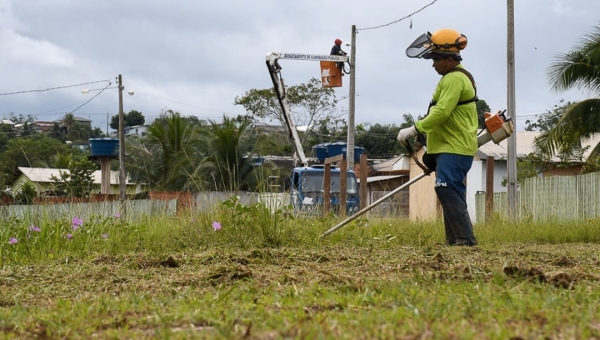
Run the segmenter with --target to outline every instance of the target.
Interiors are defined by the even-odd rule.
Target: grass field
[[[358,220],[323,239],[317,237],[340,220],[333,217],[314,219],[293,219],[280,212],[272,216],[259,206],[244,207],[233,201],[208,214],[171,218],[154,216],[143,221],[127,222],[117,216],[80,220],[70,216],[51,221],[28,221],[3,218],[0,233],[0,337],[4,339],[393,339],[600,339],[600,221],[546,225],[498,222],[474,226],[480,245],[472,248],[444,246],[442,223],[410,223],[404,220]]]

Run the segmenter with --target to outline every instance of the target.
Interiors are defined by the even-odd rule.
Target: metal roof
[[[542,133],[538,131],[516,131],[516,157],[523,157],[533,152],[534,152],[534,139]],[[479,148],[477,155],[479,158],[484,159],[490,156],[493,156],[495,160],[506,160],[508,157],[508,138],[499,143],[489,142]],[[582,141],[582,147],[591,146],[583,155],[583,160],[587,159],[591,151],[600,141],[600,134],[595,134],[593,137]],[[557,157],[553,157],[551,160],[557,162],[561,160]]]
[[[60,172],[70,173],[69,169],[43,168],[18,167],[19,171],[29,179],[30,181],[40,183],[51,183],[56,182],[52,178],[53,175],[57,178],[61,178]],[[119,171],[110,171],[110,184],[118,185],[119,181]],[[101,184],[101,170],[96,170],[93,174],[93,184]],[[125,180],[127,184],[133,184],[129,180]]]
[[[381,172],[385,172],[403,170],[409,170],[409,165],[408,160],[411,158],[401,155],[396,157],[386,160],[376,164],[373,164],[372,167],[375,171]]]

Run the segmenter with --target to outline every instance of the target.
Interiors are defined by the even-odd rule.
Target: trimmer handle
[[[410,155],[413,155],[414,154],[414,150],[411,144],[410,145],[410,141],[411,140],[407,139],[405,141],[405,147]]]
[[[425,135],[421,134],[422,133],[417,133],[417,139],[422,146],[422,147],[426,147],[426,139]]]
[[[416,136],[419,143],[420,143],[422,147],[426,148],[426,140],[425,135],[422,134],[418,132]],[[414,150],[411,144],[410,143],[410,139],[406,139],[405,142],[406,142],[406,146],[405,146],[407,150],[410,155],[414,154]]]

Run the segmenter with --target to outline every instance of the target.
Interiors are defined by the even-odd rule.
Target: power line
[[[422,11],[428,7],[434,4],[438,0],[433,0],[432,2],[424,6],[420,9],[408,15],[396,20],[386,24],[371,27],[363,28],[357,28],[357,31],[364,30],[369,30],[376,29],[388,26],[399,22],[412,17],[414,15]],[[412,28],[412,24],[411,22],[411,26]]]
[[[73,113],[79,109],[87,104],[98,96],[112,84],[109,80],[109,82],[108,85],[107,85],[96,94],[93,96],[88,100],[79,106],[75,109],[70,112],[71,113]]]
[[[44,89],[27,90],[14,92],[6,93],[0,93],[0,96],[11,95],[20,94],[31,93],[40,92],[44,92],[54,90],[69,88],[98,83],[103,82],[107,82],[110,84],[106,86],[110,86],[111,82],[108,80],[99,80],[101,81],[96,81],[78,84],[62,86],[55,87]]]

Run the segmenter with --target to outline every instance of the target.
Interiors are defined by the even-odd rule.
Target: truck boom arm
[[[285,88],[281,74],[281,67],[278,62],[279,59],[305,60],[314,61],[327,61],[344,62],[348,61],[348,56],[328,55],[300,54],[301,53],[274,53],[276,52],[267,54],[266,59],[266,64],[270,74],[278,100],[282,110],[285,126],[288,131],[288,136],[294,147],[297,156],[302,166],[308,166],[308,160],[305,155],[289,107],[286,97]]]

